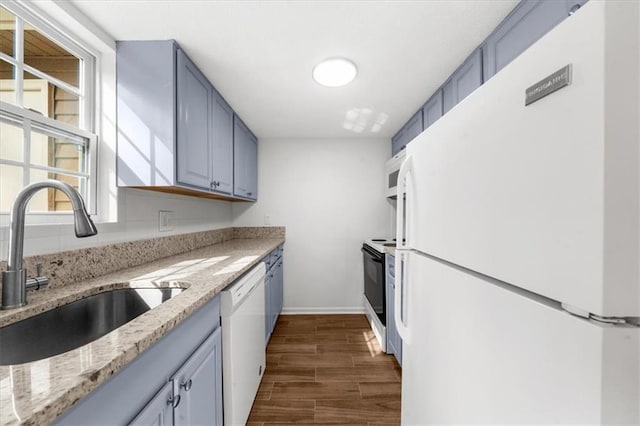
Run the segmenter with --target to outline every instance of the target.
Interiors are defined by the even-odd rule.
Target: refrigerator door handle
[[[408,156],[401,165],[399,170],[397,186],[397,202],[396,233],[396,245],[397,249],[405,249],[409,248],[409,241],[405,238],[408,234],[408,221],[404,211],[410,210],[405,208],[408,198],[406,194],[407,186],[406,178],[413,170],[412,156]]]
[[[394,320],[397,331],[404,343],[410,343],[410,331],[403,321],[402,306],[407,304],[403,304],[404,288],[404,283],[406,280],[406,275],[408,256],[405,256],[405,252],[396,250],[395,260],[396,282],[394,292]]]

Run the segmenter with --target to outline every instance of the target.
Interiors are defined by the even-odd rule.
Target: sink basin
[[[4,327],[0,329],[0,365],[18,364],[43,359],[72,350],[89,343],[123,325],[181,292],[183,288],[126,288],[100,293],[56,308]]]

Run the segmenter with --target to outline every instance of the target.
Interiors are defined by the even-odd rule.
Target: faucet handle
[[[25,285],[26,289],[33,289],[38,290],[44,287],[48,286],[49,282],[48,278],[43,275],[43,267],[42,263],[36,263],[36,277],[31,279],[26,280]]]

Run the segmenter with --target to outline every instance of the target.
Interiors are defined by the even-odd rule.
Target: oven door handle
[[[366,255],[374,262],[378,263],[382,263],[383,262],[383,258],[382,257],[378,257],[376,256],[368,250],[363,247],[362,249],[361,247],[361,251]]]

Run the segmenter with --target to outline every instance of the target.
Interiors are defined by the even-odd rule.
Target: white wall
[[[384,162],[391,156],[389,139],[371,140],[359,139],[335,140],[261,139],[259,143],[259,175],[258,202],[254,204],[233,204],[234,226],[265,225],[265,216],[271,225],[286,227],[284,274],[285,286],[284,310],[290,312],[362,312],[363,279],[361,245],[364,239],[391,233],[390,224],[391,209],[383,193]]]
[[[119,189],[118,194],[118,222],[97,223],[99,234],[93,237],[79,239],[75,237],[71,217],[67,217],[67,224],[46,225],[40,224],[30,224],[30,222],[38,222],[38,218],[31,215],[27,216],[27,225],[25,229],[24,256],[27,256],[102,245],[113,243],[207,230],[224,228],[232,226],[232,211],[230,202],[130,189]],[[158,210],[167,210],[172,212],[172,221],[173,227],[172,231],[158,232]],[[4,219],[0,231],[0,259],[6,260],[8,255],[8,224]]]

